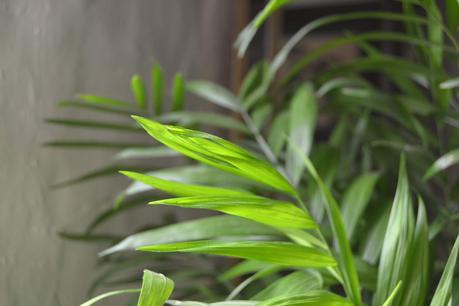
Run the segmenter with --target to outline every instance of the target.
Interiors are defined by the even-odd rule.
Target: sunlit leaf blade
[[[187,242],[171,244],[154,245],[137,248],[141,251],[160,252],[184,252],[226,256],[247,259],[251,259],[284,266],[297,267],[327,267],[336,265],[335,261],[331,256],[324,252],[311,248],[305,247],[290,243],[284,242],[243,241],[226,242],[220,241],[195,241],[193,242]]]
[[[163,306],[164,304],[171,294],[174,288],[174,282],[166,277],[162,274],[156,273],[148,270],[144,270],[142,285],[141,291],[137,306]]]
[[[355,306],[350,301],[340,296],[334,294],[327,291],[315,290],[306,293],[289,296],[284,296],[278,297],[265,301],[256,304],[256,306]]]
[[[196,185],[180,183],[180,182],[171,181],[135,172],[125,171],[120,171],[120,173],[125,175],[132,179],[140,182],[173,195],[181,196],[185,197],[190,196],[246,196],[251,194],[249,192],[215,187]]]
[[[397,190],[396,191],[392,207],[381,253],[379,265],[377,288],[373,302],[373,305],[382,305],[386,299],[394,289],[400,280],[404,281],[407,267],[406,257],[411,244],[413,229],[413,216],[412,207],[404,156],[402,155],[400,162]],[[400,295],[395,298],[394,305],[398,305],[400,300]]]
[[[227,214],[234,215],[252,220],[279,228],[299,228],[304,229],[316,227],[315,223],[309,215],[301,209],[291,203],[285,201],[273,200],[264,197],[239,195],[233,196],[229,195],[225,196],[201,196],[177,198],[161,200],[149,203],[152,204],[158,204],[178,206],[188,208],[196,208],[214,210],[222,212]]]
[[[139,293],[140,291],[140,289],[126,289],[124,290],[118,290],[105,293],[95,297],[80,305],[81,306],[89,306],[93,305],[99,301],[104,299],[110,297],[118,295],[128,294],[135,293]]]
[[[279,297],[299,294],[307,292],[313,290],[317,290],[322,288],[323,282],[321,275],[317,271],[308,270],[304,271],[299,271],[293,272],[286,276],[285,276],[274,282],[252,297],[251,300],[262,301]]]
[[[311,84],[307,83],[298,88],[291,101],[289,119],[289,143],[286,155],[286,166],[287,172],[290,176],[294,185],[298,184],[304,168],[302,157],[296,150],[295,146],[300,150],[302,154],[309,155],[313,141],[315,127],[318,108],[317,102],[314,94],[314,90]]]
[[[237,97],[229,91],[223,87],[217,84],[212,83],[207,81],[193,81],[187,83],[187,90],[201,97],[206,100],[215,104],[233,111],[240,111],[240,103]]]
[[[357,225],[370,200],[375,185],[380,175],[373,173],[364,173],[355,179],[345,193],[343,197],[341,209],[343,219],[348,236],[351,241]]]
[[[434,162],[424,175],[424,179],[426,180],[434,176],[440,172],[455,164],[459,162],[459,149],[455,149],[451,151],[442,156]]]
[[[212,216],[195,220],[183,222],[134,234],[126,238],[114,246],[100,253],[102,257],[116,252],[134,250],[140,247],[156,244],[174,243],[187,241],[212,239],[222,237],[278,236],[282,235],[279,232],[267,226],[241,218],[234,216]]]
[[[162,69],[160,65],[156,63],[154,63],[152,68],[151,75],[152,89],[153,105],[154,112],[157,116],[161,114],[163,110],[164,98],[164,74]]]
[[[180,111],[184,108],[185,96],[186,87],[184,78],[182,74],[179,73],[175,75],[173,84],[172,93],[172,104],[171,109],[173,112]]]
[[[278,190],[291,194],[295,194],[296,192],[283,176],[282,176],[268,163],[257,158],[247,151],[221,138],[205,133],[173,126],[162,125],[156,122],[142,117],[134,116],[133,118],[155,139],[173,149],[178,151],[187,156],[217,168],[264,184],[272,187]]]
[[[458,236],[451,251],[447,262],[440,280],[433,297],[430,306],[450,306],[452,301],[452,288],[455,269],[457,259],[459,250],[459,236]]]
[[[287,4],[294,0],[270,0],[263,9],[255,18],[239,35],[235,43],[235,46],[238,50],[238,56],[241,57],[244,55],[250,43],[255,35],[257,31],[265,21],[270,16],[278,10]]]
[[[134,105],[128,102],[116,100],[104,97],[86,94],[81,94],[77,96],[80,100],[81,100],[89,104],[98,105],[110,106],[115,107],[131,109],[134,109]]]
[[[304,163],[308,171],[318,186],[326,201],[326,209],[336,243],[337,243],[339,252],[338,260],[343,279],[346,292],[353,302],[358,305],[361,305],[360,284],[350,245],[338,204],[334,198],[330,190],[321,179],[314,166],[307,156],[303,155],[301,151],[297,150],[298,154],[302,155]]]
[[[167,300],[167,305],[178,306],[255,306],[257,302],[255,301],[239,301],[233,300],[235,301],[229,301],[210,303],[205,303],[193,301],[185,301],[169,300],[168,302]]]
[[[100,121],[83,120],[75,119],[50,118],[45,120],[47,123],[51,124],[69,126],[79,128],[102,129],[120,131],[137,132],[142,130],[137,126],[119,123],[106,122]]]
[[[147,91],[144,82],[139,75],[134,75],[131,80],[131,90],[135,99],[136,102],[140,109],[146,110],[147,106]]]
[[[391,306],[393,301],[397,295],[401,287],[402,283],[400,280],[390,295],[386,300],[382,306]]]

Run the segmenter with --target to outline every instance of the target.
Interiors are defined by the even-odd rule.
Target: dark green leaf
[[[131,89],[135,99],[140,109],[146,110],[147,106],[147,91],[145,85],[143,81],[139,75],[134,75],[131,80]]]
[[[153,99],[154,111],[156,115],[160,115],[161,114],[163,109],[164,91],[164,78],[162,69],[159,64],[154,64],[152,68],[151,76],[152,88],[152,95]]]
[[[172,92],[172,108],[171,106],[172,111],[177,112],[175,111],[180,111],[184,108],[185,96],[186,87],[184,78],[183,78],[182,74],[176,74],[174,78],[174,80]]]

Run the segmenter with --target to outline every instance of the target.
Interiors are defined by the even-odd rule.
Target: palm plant
[[[179,198],[153,200],[150,204],[206,209],[223,213],[228,216],[214,216],[135,233],[101,253],[106,259],[133,250],[158,253],[193,253],[228,256],[244,260],[218,277],[222,284],[235,279],[237,285],[223,302],[205,303],[168,300],[174,286],[172,281],[162,275],[145,270],[142,288],[127,291],[140,293],[138,305],[313,305],[421,305],[444,306],[457,304],[453,283],[459,244],[457,237],[457,176],[451,166],[459,160],[458,146],[454,137],[457,133],[457,89],[459,81],[444,67],[457,64],[458,50],[454,35],[459,22],[459,5],[457,1],[447,1],[446,23],[435,1],[403,1],[403,13],[385,12],[363,12],[328,16],[309,23],[297,32],[271,62],[261,62],[248,73],[238,97],[217,85],[202,81],[188,83],[187,90],[240,115],[247,137],[238,145],[206,133],[173,125],[166,125],[158,118],[133,117],[139,125],[160,143],[206,165],[201,175],[166,177],[150,172],[146,174],[130,170],[121,172],[136,181],[128,190],[161,190]],[[302,58],[283,75],[278,74],[293,47],[310,32],[333,23],[362,19],[381,19],[401,23],[407,28],[405,32],[368,32],[346,35],[325,44]],[[364,55],[352,63],[335,65],[315,73],[313,78],[304,81],[300,75],[314,61],[327,52],[344,44],[357,44]],[[237,44],[242,55],[257,30],[272,13],[292,1],[273,0],[241,34]],[[409,58],[385,54],[371,44],[375,41],[395,41],[409,46]],[[377,72],[391,86],[384,90],[366,78],[368,71]],[[334,118],[329,125],[320,127],[316,124],[324,117]],[[89,301],[88,306],[104,297],[126,292],[115,291]],[[454,245],[448,257],[445,253],[445,245]],[[275,99],[289,103],[272,103]]]

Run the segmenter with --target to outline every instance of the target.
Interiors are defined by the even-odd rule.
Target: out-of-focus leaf
[[[375,173],[364,173],[354,180],[351,185],[346,191],[343,197],[341,211],[348,236],[351,241],[355,230],[358,223],[370,200],[375,185],[379,177],[379,175]]]
[[[80,305],[81,306],[89,306],[93,305],[99,301],[104,299],[110,297],[118,295],[128,294],[135,293],[139,293],[140,291],[140,289],[127,289],[123,290],[118,290],[105,293],[93,298],[86,302]]]
[[[174,282],[162,274],[156,273],[148,270],[144,270],[142,285],[141,291],[137,306],[163,306],[164,304],[171,294],[174,288]]]
[[[134,75],[131,80],[131,89],[135,99],[140,109],[146,110],[147,106],[147,91],[145,85],[143,81],[139,75]]]
[[[134,110],[123,108],[117,107],[113,107],[109,105],[98,104],[94,104],[80,101],[60,101],[58,104],[59,107],[64,107],[77,108],[96,111],[110,113],[118,115],[125,115],[140,114],[139,110]]]
[[[239,121],[237,119],[216,113],[187,111],[185,112],[174,112],[168,113],[156,118],[159,122],[167,124],[170,123],[176,123],[179,125],[187,126],[190,125],[199,124],[229,129],[239,131],[244,133],[248,133],[247,127]]]
[[[168,305],[177,306],[255,306],[257,302],[255,301],[230,301],[211,303],[205,303],[193,301],[184,301],[170,300],[166,302]]]
[[[459,149],[455,149],[451,151],[442,156],[434,162],[424,175],[424,180],[426,180],[432,177],[442,171],[455,164],[459,162]]]
[[[336,265],[334,258],[324,252],[290,243],[284,242],[245,241],[224,242],[220,241],[195,241],[193,242],[188,242],[169,244],[152,245],[139,248],[137,249],[141,251],[158,252],[184,252],[217,255],[257,260],[283,266],[298,267],[327,267]]]
[[[180,156],[179,153],[166,147],[160,146],[162,147],[157,147],[135,148],[127,148],[115,154],[113,158],[114,160],[133,159],[140,159],[147,158],[149,159]]]
[[[120,171],[120,173],[125,175],[134,180],[139,181],[143,183],[173,195],[186,197],[189,196],[241,196],[243,197],[251,194],[249,192],[230,189],[206,186],[186,184],[178,182],[173,181],[165,180],[151,176],[139,173],[127,171]]]
[[[400,280],[390,295],[386,300],[382,306],[391,306],[393,301],[397,295],[401,287],[402,283]]]
[[[193,81],[188,83],[186,86],[187,90],[215,104],[228,109],[236,112],[240,111],[240,103],[237,97],[232,93],[223,87],[214,83],[206,81]]]
[[[70,119],[52,118],[48,118],[50,119],[46,119],[46,122],[51,124],[69,126],[79,128],[103,129],[119,131],[137,132],[142,130],[137,126],[118,123],[95,121],[86,120]]]
[[[74,149],[109,149],[114,150],[119,149],[123,149],[131,147],[135,148],[151,146],[151,144],[137,143],[110,142],[99,140],[101,141],[95,140],[57,140],[51,141],[45,143],[44,145],[51,147],[65,148]]]
[[[268,266],[258,271],[254,274],[251,276],[247,278],[231,291],[227,298],[227,300],[232,300],[238,295],[248,286],[257,280],[265,278],[271,275],[276,273],[281,270],[281,266],[271,265],[273,266]]]
[[[114,246],[100,253],[102,257],[116,252],[134,250],[140,247],[156,244],[160,244],[199,240],[212,239],[222,237],[279,236],[281,233],[271,228],[255,222],[234,216],[214,216],[183,222],[138,233],[129,236]]]
[[[124,101],[120,101],[104,97],[86,94],[81,94],[77,96],[78,98],[86,103],[96,105],[102,105],[107,106],[124,108],[131,109],[135,109],[133,104]]]
[[[251,273],[255,273],[267,267],[271,266],[271,264],[266,264],[268,263],[258,261],[250,260],[245,260],[233,266],[226,271],[220,275],[218,279],[221,281],[228,281],[235,278],[239,277],[243,275]]]
[[[263,9],[255,18],[239,35],[235,43],[235,46],[238,50],[238,56],[241,57],[244,55],[250,43],[258,30],[267,18],[284,6],[294,0],[270,0]]]
[[[441,89],[450,89],[459,87],[459,78],[454,78],[444,81],[441,83],[439,85]]]
[[[450,31],[454,33],[457,33],[459,24],[459,1],[455,0],[447,0],[445,1],[446,7],[445,11],[447,18],[447,23]]]
[[[154,112],[156,115],[160,115],[162,113],[164,100],[164,78],[163,71],[159,64],[155,63],[152,67],[151,76],[152,88],[153,106]]]
[[[299,87],[299,88],[294,95],[290,107],[289,124],[290,128],[289,135],[289,143],[286,158],[286,169],[294,185],[298,185],[304,168],[303,158],[296,150],[294,146],[298,148],[302,155],[307,155],[308,157],[312,145],[318,109],[317,103],[312,85],[308,83]]]
[[[303,153],[298,149],[298,154],[303,156],[304,163],[308,171],[320,189],[326,201],[326,207],[328,218],[332,228],[334,238],[337,244],[339,252],[338,261],[340,271],[341,269],[345,289],[347,294],[356,305],[361,305],[360,284],[352,252],[339,207],[330,190],[321,179],[314,166],[307,156],[301,154]]]
[[[256,306],[355,306],[350,301],[340,296],[334,294],[327,291],[315,290],[306,293],[288,296],[284,296],[278,297],[256,304]]]
[[[305,271],[297,271],[290,274],[272,283],[261,291],[252,297],[251,300],[262,301],[279,297],[292,295],[304,293],[313,290],[317,290],[322,288],[323,282],[321,275],[317,271],[307,270]]]
[[[315,223],[309,215],[301,209],[291,203],[257,196],[250,196],[239,194],[240,195],[214,196],[199,196],[179,198],[168,199],[152,202],[149,204],[158,204],[178,206],[188,208],[195,208],[215,210],[228,214],[246,218],[278,228],[299,228],[304,229],[317,227]]]
[[[430,306],[447,306],[451,305],[452,299],[452,289],[454,273],[459,250],[459,235],[455,242],[447,262],[440,280],[433,297]]]
[[[182,74],[179,73],[175,75],[173,84],[172,93],[172,103],[171,110],[174,112],[183,110],[185,101],[185,98],[186,86],[184,78]]]
[[[286,135],[288,135],[288,129],[289,125],[288,125],[290,117],[289,112],[285,111],[276,116],[272,124],[268,137],[268,143],[273,152],[277,156],[279,156],[283,148],[286,141]]]
[[[296,192],[286,179],[277,172],[271,165],[264,161],[260,160],[247,151],[227,141],[215,136],[205,133],[173,126],[162,125],[154,121],[140,117],[133,117],[149,134],[160,142],[181,153],[189,157],[210,165],[219,169],[262,183],[289,194],[295,194]]]
[[[265,123],[269,115],[271,114],[272,110],[272,105],[270,104],[264,104],[254,109],[252,115],[253,121],[255,125],[258,129],[261,129]]]

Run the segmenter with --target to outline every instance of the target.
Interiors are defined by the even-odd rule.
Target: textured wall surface
[[[68,130],[43,124],[43,118],[64,114],[68,117],[85,117],[81,111],[57,111],[54,105],[56,101],[68,98],[78,91],[123,98],[129,98],[128,82],[132,73],[148,74],[150,61],[156,59],[161,63],[170,77],[174,71],[182,71],[190,78],[204,78],[226,82],[229,57],[229,23],[228,8],[230,1],[198,0],[135,0],[131,1],[113,0],[0,0],[0,306],[43,305],[77,305],[82,301],[89,282],[94,276],[96,247],[61,240],[55,233],[63,229],[78,229],[87,223],[94,210],[103,209],[95,204],[100,203],[106,206],[121,182],[116,180],[104,180],[55,191],[50,190],[49,185],[103,164],[110,152],[71,151],[43,148],[42,143],[49,140],[68,136]],[[133,220],[124,218],[114,225],[121,230]]]

